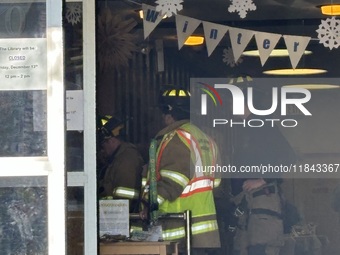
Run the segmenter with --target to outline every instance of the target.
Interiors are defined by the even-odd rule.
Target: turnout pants
[[[278,255],[280,250],[284,243],[283,238],[283,224],[281,214],[281,201],[279,192],[276,184],[271,184],[251,192],[239,194],[243,196],[237,200],[239,200],[237,205],[241,205],[246,208],[239,209],[238,214],[238,224],[234,238],[233,255]]]

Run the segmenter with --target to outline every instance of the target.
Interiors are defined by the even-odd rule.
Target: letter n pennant
[[[208,54],[209,57],[227,32],[229,28],[228,26],[227,26],[216,24],[209,22],[203,22],[204,33],[205,37]]]

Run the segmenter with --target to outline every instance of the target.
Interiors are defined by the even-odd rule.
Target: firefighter
[[[180,213],[186,211],[191,211],[191,244],[193,254],[198,254],[204,252],[204,248],[220,248],[220,240],[216,216],[216,212],[213,194],[214,183],[218,183],[212,172],[195,172],[195,166],[212,166],[217,163],[218,151],[215,142],[196,126],[190,123],[190,94],[187,90],[181,89],[171,89],[166,91],[161,95],[160,105],[164,122],[166,127],[160,131],[158,133],[153,140],[155,144],[155,170],[150,169],[150,163],[148,173],[149,179],[147,184],[151,184],[150,181],[152,175],[152,171],[155,171],[157,187],[157,206],[148,204],[152,193],[153,195],[152,185],[146,185],[142,199],[144,205],[149,205],[144,207],[153,210],[158,209],[160,214],[165,213]],[[169,241],[180,241],[180,250],[185,248],[183,241],[185,237],[185,227],[183,222],[177,222],[173,220],[165,220],[161,222],[162,230],[162,239]],[[145,218],[149,212],[145,209],[140,214],[141,218]],[[153,157],[150,152],[150,162]]]
[[[104,160],[105,164],[103,165],[101,173],[99,173],[99,197],[102,199],[129,199],[130,203],[130,213],[139,211],[139,201],[141,186],[142,171],[144,163],[142,156],[136,147],[132,144],[124,141],[123,137],[125,126],[123,122],[117,118],[109,116],[105,116],[102,120],[104,123],[99,132],[99,138],[101,150]]]
[[[256,175],[246,174],[235,174],[231,181],[232,202],[236,205],[233,214],[237,220],[233,246],[233,255],[278,255],[282,246],[284,245],[283,236],[284,232],[282,204],[282,192],[280,186],[282,179],[281,173],[277,173],[264,175],[260,174]],[[295,153],[290,145],[277,126],[265,125],[261,127],[239,126],[233,129],[233,152],[232,161],[234,166],[238,169],[245,167],[268,165],[275,167],[282,165],[284,166],[292,164],[296,161]],[[236,84],[240,86],[244,91],[251,86],[256,87],[250,76],[238,78]],[[253,101],[255,106],[265,108],[264,103],[266,99],[264,92],[260,91],[255,91]],[[252,114],[245,103],[245,113],[238,121],[245,120],[260,119],[264,117]]]

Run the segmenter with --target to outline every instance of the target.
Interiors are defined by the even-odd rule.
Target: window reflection
[[[0,91],[0,100],[1,104],[0,113],[0,122],[2,123],[0,127],[0,156],[4,157],[9,156],[47,156],[46,123],[46,91]]]
[[[67,254],[74,255],[82,255],[83,253],[84,231],[84,206],[83,208],[84,200],[84,187],[68,187],[67,192]]]
[[[43,255],[47,254],[47,200],[46,177],[4,177],[0,179],[0,229],[1,233],[0,244],[0,254],[5,254],[26,255],[30,254],[39,255]]]
[[[82,2],[68,2],[65,6],[64,26],[65,36],[65,86],[67,91],[83,91],[83,39],[82,6]],[[84,160],[83,156],[84,152],[84,141],[83,130],[70,130],[69,125],[71,121],[79,121],[79,117],[73,116],[69,113],[67,117],[68,121],[67,125],[66,142],[66,167],[68,172],[75,171],[84,171]]]

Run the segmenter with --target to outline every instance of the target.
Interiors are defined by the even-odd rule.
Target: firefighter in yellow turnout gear
[[[143,159],[139,151],[134,145],[123,140],[124,123],[120,120],[114,117],[109,117],[99,131],[99,136],[101,148],[106,160],[101,172],[99,175],[99,197],[102,199],[128,199],[130,206],[130,212],[138,213],[139,202],[141,185],[142,171],[144,163]]]
[[[190,100],[189,95],[182,97],[177,96],[180,90],[175,90],[177,94],[170,96],[165,94],[162,102],[162,106],[163,115],[166,127],[157,134],[155,138],[157,142],[155,159],[157,186],[157,198],[159,213],[179,213],[189,210],[191,213],[191,238],[192,248],[216,248],[220,247],[220,242],[213,193],[214,186],[217,182],[213,173],[202,171],[195,172],[195,169],[204,169],[204,166],[214,166],[216,163],[218,152],[216,145],[214,141],[189,121],[190,114],[189,112]],[[162,236],[164,240],[174,241],[183,240],[185,237],[185,223],[170,220],[162,222]],[[143,196],[144,201],[148,204],[149,198],[148,184]],[[142,217],[146,215],[141,212]]]

